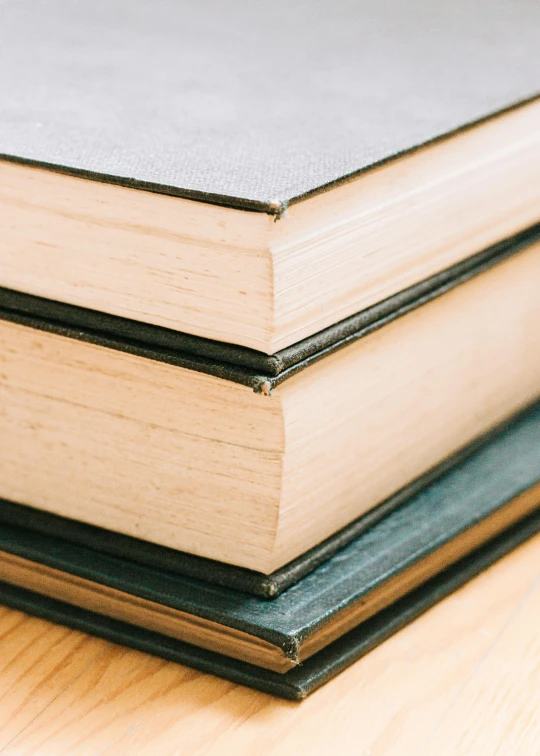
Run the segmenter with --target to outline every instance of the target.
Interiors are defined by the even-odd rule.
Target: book
[[[361,658],[509,552],[540,532],[540,514],[536,513],[521,521],[389,607],[285,674],[280,674],[149,631],[124,622],[85,610],[0,581],[0,600],[2,604],[50,621],[64,625],[211,674],[218,675],[233,682],[290,700],[301,701],[353,663]]]
[[[517,420],[512,418],[477,439],[440,463],[423,475],[371,510],[284,566],[268,575],[245,568],[169,548],[98,527],[4,499],[0,500],[0,525],[12,525],[46,536],[60,537],[65,541],[83,546],[92,550],[167,572],[176,573],[270,600],[276,598],[413,497],[468,457],[475,451]]]
[[[211,12],[192,1],[152,4],[114,0],[104,5],[75,6],[63,0],[0,8],[0,45],[4,74],[0,81],[0,211],[9,218],[1,234],[0,285],[8,289],[273,355],[442,271],[539,221],[540,105],[538,100],[540,13],[528,0],[479,1],[465,6],[412,0],[405,5],[377,0],[356,4],[338,2],[316,11],[304,0],[273,10],[271,23],[265,6],[212,4]]]
[[[485,0],[463,8],[414,0],[402,9],[391,0],[316,9],[300,0],[273,27],[265,10],[241,4],[203,9],[191,0],[75,7],[63,0],[0,10],[0,94],[0,317],[0,409],[3,433],[0,477],[0,601],[292,698],[300,698],[540,528],[540,183],[539,25],[540,12],[525,0],[502,0],[494,10]]]
[[[338,351],[327,345],[308,356],[301,345],[297,362],[278,374],[266,391],[253,392],[254,372],[249,381],[236,382],[227,362],[203,373],[170,349],[153,347],[84,327],[73,327],[8,306],[0,311],[2,354],[1,400],[5,445],[0,466],[0,497],[161,545],[268,574],[283,567],[539,397],[540,387],[539,307],[540,251],[537,228],[488,252],[452,286],[447,282],[396,317],[384,317],[340,341]]]
[[[50,536],[46,538],[25,529],[4,525],[0,530],[0,593],[2,602],[196,667],[288,697],[302,697],[540,528],[540,408],[533,407],[465,460],[271,603],[235,591],[116,559]]]

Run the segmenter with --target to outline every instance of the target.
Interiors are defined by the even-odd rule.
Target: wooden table
[[[8,756],[130,756],[207,755],[264,756],[271,755],[440,756],[537,756],[540,752],[540,537],[535,538],[300,704],[285,702],[263,694],[0,607],[0,754]]]

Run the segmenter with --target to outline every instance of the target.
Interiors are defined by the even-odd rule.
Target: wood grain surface
[[[0,607],[0,754],[10,756],[137,756],[216,755],[297,756],[301,754],[333,754],[363,756],[476,756],[515,755],[538,756],[540,745],[540,537],[536,537],[345,672],[301,704],[290,703],[15,612]]]

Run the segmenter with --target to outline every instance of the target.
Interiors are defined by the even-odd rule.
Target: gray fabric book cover
[[[132,186],[268,212],[396,156],[537,96],[540,82],[540,5],[534,0],[447,0],[435,3],[428,0],[338,0],[328,3],[299,0],[271,3],[179,0],[86,2],[67,0],[36,0],[30,3],[0,3],[0,153],[7,157]]]

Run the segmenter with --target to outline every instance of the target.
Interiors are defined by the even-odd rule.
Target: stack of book
[[[0,146],[0,416],[0,602],[287,698],[302,698],[540,528],[540,100],[540,11],[525,0],[430,5],[422,1],[316,5],[303,0],[272,9],[239,3],[86,3],[52,0],[45,4],[5,5],[1,12]]]

